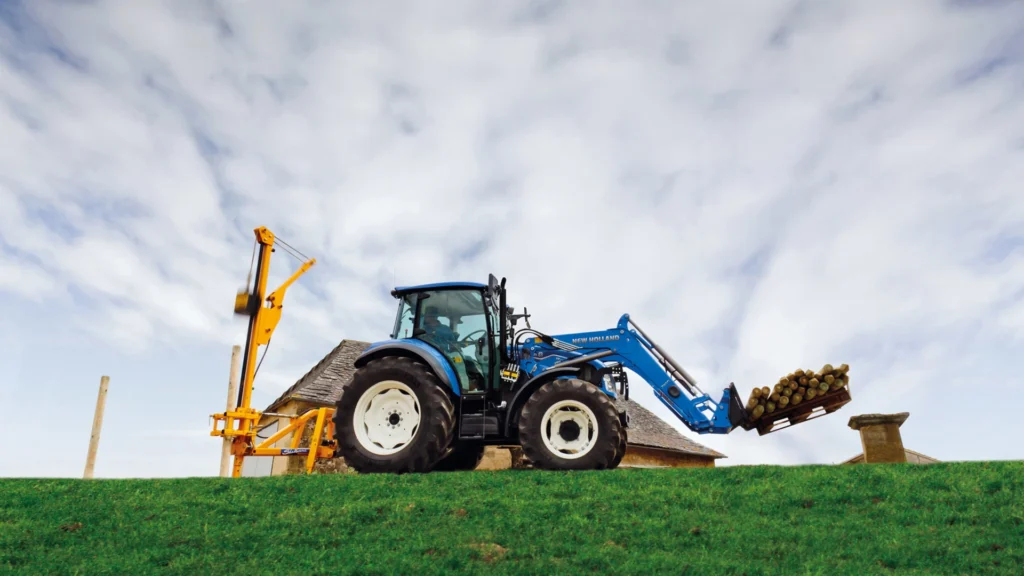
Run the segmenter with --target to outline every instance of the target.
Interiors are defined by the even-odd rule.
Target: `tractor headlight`
[[[602,378],[603,383],[605,388],[609,390],[614,392],[615,390],[614,386],[614,382],[610,374],[605,374]]]

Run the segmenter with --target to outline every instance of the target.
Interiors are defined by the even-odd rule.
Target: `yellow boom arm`
[[[259,346],[268,344],[280,320],[285,295],[288,288],[317,262],[312,258],[306,259],[301,265],[282,285],[265,297],[271,255],[275,242],[281,242],[267,227],[259,227],[254,230],[257,246],[255,282],[251,293],[247,289],[237,294],[234,307],[235,313],[250,316],[242,363],[241,378],[236,408],[225,413],[212,415],[215,421],[211,435],[232,438],[232,452],[235,456],[232,476],[240,476],[242,460],[247,455],[280,455],[282,450],[268,447],[283,436],[286,431],[295,430],[295,437],[288,453],[296,453],[299,430],[313,415],[317,415],[317,444],[325,416],[314,412],[295,418],[291,425],[258,446],[252,445],[256,435],[255,425],[263,414],[251,408],[250,404],[257,364],[257,354]],[[330,456],[327,449],[318,446],[309,450],[309,469],[316,457]],[[217,423],[224,421],[224,429],[217,430]]]
[[[240,292],[236,298],[235,313],[250,315],[250,320],[243,360],[242,381],[239,392],[238,407],[244,409],[249,408],[253,383],[255,375],[257,353],[259,346],[268,344],[280,320],[285,294],[288,288],[303,274],[315,264],[315,259],[308,259],[279,287],[268,296],[264,297],[269,270],[271,253],[276,239],[273,233],[265,227],[259,227],[254,230],[258,247],[255,284],[253,293]],[[264,299],[270,306],[263,306]],[[244,301],[244,309],[239,305]]]

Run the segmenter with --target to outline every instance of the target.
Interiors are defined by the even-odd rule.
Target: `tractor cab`
[[[500,387],[501,345],[503,336],[500,292],[502,288],[492,275],[488,284],[465,282],[447,282],[395,288],[391,293],[400,301],[391,338],[396,340],[415,339],[427,344],[442,354],[450,363],[455,372],[462,392],[470,394],[485,394]]]

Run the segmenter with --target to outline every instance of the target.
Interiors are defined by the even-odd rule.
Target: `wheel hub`
[[[563,440],[570,442],[578,439],[581,433],[581,427],[575,420],[568,420],[560,422],[558,434]]]
[[[541,436],[546,447],[557,456],[568,459],[578,459],[589,453],[597,442],[599,429],[596,416],[590,408],[581,402],[574,400],[562,400],[552,405],[544,414],[541,421]]]
[[[378,455],[394,454],[407,446],[415,436],[421,420],[420,405],[414,393],[406,384],[396,381],[382,381],[372,386],[361,396],[354,412],[354,426],[358,442],[367,450]]]

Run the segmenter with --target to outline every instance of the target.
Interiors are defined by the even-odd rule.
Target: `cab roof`
[[[429,290],[452,289],[486,289],[487,285],[481,283],[471,282],[441,282],[437,283],[433,283],[417,285],[395,287],[392,291],[392,295],[397,297],[407,293]]]

